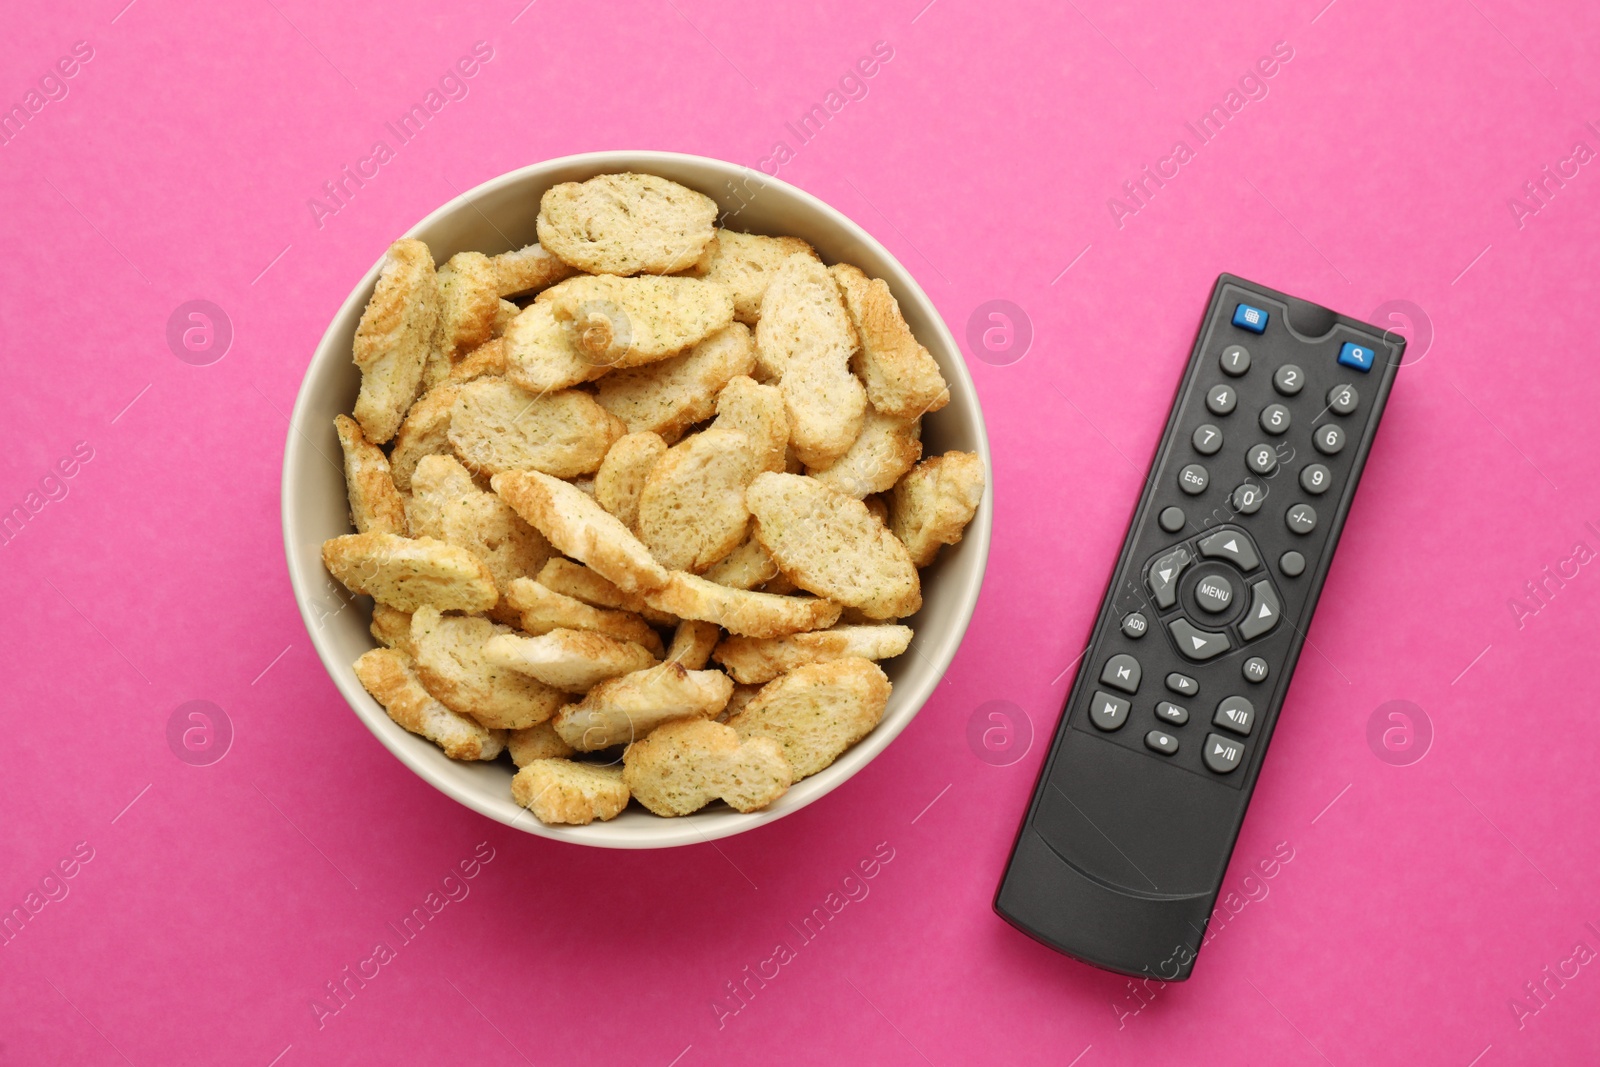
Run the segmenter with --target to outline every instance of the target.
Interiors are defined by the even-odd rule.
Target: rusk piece
[[[470,718],[452,711],[429,694],[417,676],[407,655],[394,649],[383,648],[368,651],[355,662],[354,671],[365,688],[385,709],[392,720],[407,730],[437,744],[450,758],[462,760],[493,760],[503,751],[505,734],[501,731],[486,728]]]
[[[502,604],[519,613],[521,627],[525,632],[536,636],[557,629],[588,630],[641,645],[658,657],[664,653],[661,638],[643,618],[632,612],[598,608],[573,597],[559,593],[532,579],[516,578],[504,592]]]
[[[599,682],[646,668],[656,663],[655,657],[642,646],[592,631],[557,628],[535,637],[525,637],[508,633],[494,636],[482,648],[488,662],[523,674],[564,692],[583,694]]]
[[[695,276],[727,286],[733,294],[735,315],[739,321],[753,325],[759,321],[762,301],[772,278],[790,256],[801,255],[816,258],[816,253],[807,242],[795,237],[772,237],[719,229],[694,269]]]
[[[411,613],[400,611],[382,604],[374,604],[369,627],[369,631],[376,640],[386,647],[395,648],[410,655],[414,652],[410,642]]]
[[[411,478],[411,493],[406,505],[410,526],[416,536],[445,540],[445,508],[453,501],[480,491],[471,475],[454,456],[449,454],[424,456]]]
[[[578,559],[625,592],[639,593],[665,585],[669,575],[642,543],[619,521],[582,491],[558,479],[536,471],[513,471],[497,475],[491,481],[496,492],[565,555]]]
[[[406,238],[391,245],[385,256],[376,286],[357,327],[353,348],[354,361],[362,371],[362,382],[353,413],[368,439],[377,445],[388,442],[396,432],[407,409],[417,397],[439,315],[438,287],[432,257],[424,242]]]
[[[621,173],[598,176],[583,182],[557,184],[542,195],[536,229],[543,248],[577,269],[596,274],[630,275],[638,273],[663,274],[684,270],[698,261],[715,235],[716,202],[709,197],[671,181],[649,174]]]
[[[527,764],[512,779],[512,797],[518,804],[529,809],[544,824],[585,825],[597,819],[606,821],[616,817],[627,805],[630,796],[621,767],[574,762],[566,759],[538,759]]]
[[[732,692],[733,684],[723,673],[713,670],[689,670],[671,661],[594,685],[582,701],[563,707],[554,720],[556,732],[577,751],[594,751],[639,740],[667,721],[684,718],[709,719],[721,711]]]
[[[536,304],[548,305],[556,321],[572,327],[579,358],[603,368],[624,368],[655,362],[678,354],[728,326],[732,319],[732,297],[726,287],[692,278],[645,276],[630,278],[579,275],[546,290],[536,298]]]
[[[517,767],[524,767],[535,760],[548,759],[566,759],[574,754],[574,750],[555,732],[552,722],[548,720],[533,726],[509,732],[506,742],[506,750]]]
[[[743,813],[762,809],[783,795],[793,778],[793,771],[777,743],[766,737],[741,740],[734,729],[716,722],[693,720],[665,724],[644,740],[630,745],[624,755],[624,780],[635,799],[659,816],[680,816],[690,814],[719,798]]]
[[[505,376],[507,369],[507,346],[502,334],[473,349],[451,368],[448,379],[452,383],[463,383],[483,377]],[[513,304],[514,314],[519,314]]]
[[[786,404],[792,447],[801,461],[812,467],[825,467],[843,456],[858,435],[867,405],[865,389],[849,368],[857,343],[856,333],[833,279],[821,262],[802,256],[789,257],[773,279],[763,301],[761,319],[757,327],[758,374],[777,379]]]
[[[465,549],[430,538],[411,539],[383,533],[364,533],[331,538],[322,545],[322,558],[329,572],[351,591],[372,596],[378,602],[402,611],[412,611],[426,604],[445,611],[482,612],[494,607],[498,597],[492,574],[477,556]]]
[[[860,348],[855,364],[873,408],[883,414],[909,420],[943,408],[951,396],[935,359],[913,336],[887,283],[880,279],[869,279],[861,270],[846,263],[829,268],[844,296],[846,306],[860,338]]]
[[[424,378],[424,389],[430,389],[446,379],[453,365],[467,353],[490,340],[499,316],[499,298],[495,288],[496,275],[488,257],[481,253],[469,251],[454,255],[437,273],[440,305],[439,317]]]
[[[511,629],[478,617],[440,614],[436,609],[424,606],[413,613],[411,640],[418,675],[429,692],[452,710],[470,716],[488,728],[521,729],[549,719],[566,700],[560,692],[497,662],[487,654],[486,648],[503,636],[515,641]]]
[[[734,322],[695,345],[689,352],[645,366],[615,371],[599,379],[596,392],[596,401],[627,424],[631,432],[657,432],[668,444],[674,443],[688,427],[712,415],[718,395],[731,380],[750,373],[755,364],[754,340],[747,326]]]
[[[807,597],[780,596],[768,593],[734,589],[682,571],[673,571],[664,587],[644,594],[647,604],[682,618],[715,623],[731,633],[754,637],[779,637],[798,632],[825,628],[837,621],[841,605],[830,600]]]
[[[774,559],[782,574],[804,589],[838,603],[858,608],[873,619],[901,618],[915,613],[921,606],[920,579],[906,547],[870,513],[865,504],[811,478],[789,474],[765,473],[756,478],[745,497],[755,521],[754,534]]]
[[[397,488],[403,492],[412,492],[411,478],[419,462],[424,456],[451,453],[448,435],[451,413],[458,392],[453,385],[443,384],[430,390],[413,404],[399,428],[389,458],[392,477]]]
[[[759,470],[781,471],[785,469],[789,436],[789,423],[782,393],[777,387],[759,384],[747,375],[741,375],[728,381],[716,398],[714,428],[735,430],[742,433],[749,439]]]
[[[905,652],[913,636],[911,628],[899,625],[855,625],[798,634],[778,639],[755,639],[731,636],[721,641],[711,655],[740,684],[761,684],[803,666],[847,658],[875,660],[891,659]]]
[[[541,290],[573,274],[573,268],[535,243],[516,250],[489,257],[495,272],[497,293],[501,297],[524,295]]]
[[[389,462],[381,450],[367,440],[357,422],[342,414],[335,417],[336,430],[343,451],[344,467],[351,518],[357,533],[378,532],[405,536],[408,532],[404,502],[392,478]]]
[[[594,365],[582,358],[577,348],[575,331],[571,321],[556,321],[549,304],[535,303],[524,309],[511,324],[502,341],[505,354],[506,377],[529,393],[542,394],[566,389],[600,377],[609,368]]]
[[[800,667],[771,682],[728,723],[743,739],[768,738],[779,743],[798,780],[819,772],[869,732],[881,721],[892,687],[878,665],[863,658],[848,658]]]
[[[738,431],[712,428],[692,436],[674,446],[652,466],[638,497],[637,530],[640,538],[663,567],[700,573],[730,553],[745,539],[750,516],[744,501],[745,489],[759,471],[749,440]]]
[[[677,625],[666,659],[692,671],[704,669],[721,635],[720,627],[713,623],[694,620],[683,620]]]
[[[651,608],[640,595],[627,592],[589,568],[562,557],[557,557],[547,561],[537,577],[538,581],[548,588],[596,607],[636,613],[650,623],[657,626],[675,626],[679,620],[676,616]]]
[[[890,489],[921,458],[920,423],[869,410],[858,437],[844,456],[828,467],[809,471],[812,477],[848,496],[861,498]]]
[[[958,543],[982,500],[986,476],[979,454],[953,451],[923,461],[904,477],[894,489],[888,527],[906,547],[914,564],[920,568],[934,561],[941,545]]]
[[[726,556],[704,572],[705,579],[731,588],[747,590],[761,587],[778,575],[777,566],[761,544],[752,537],[745,541]]]
[[[448,437],[457,456],[468,469],[487,476],[507,471],[539,471],[562,479],[595,472],[610,446],[626,430],[586,394],[571,389],[542,395],[529,392],[504,379],[487,377],[461,385],[452,408]]]
[[[595,500],[607,511],[629,528],[637,533],[639,498],[651,469],[669,448],[659,435],[646,431],[627,434],[612,445],[595,476]]]

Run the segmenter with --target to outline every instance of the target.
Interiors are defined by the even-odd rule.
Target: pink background
[[[93,853],[0,951],[0,1062],[106,1064],[562,1063],[885,1063],[1551,1063],[1593,1058],[1599,1028],[1600,870],[1594,664],[1600,605],[1594,435],[1600,391],[1593,331],[1600,165],[1590,161],[1520,224],[1507,201],[1583,143],[1600,150],[1600,24],[1591,5],[1501,0],[1243,0],[1222,16],[1195,4],[1030,3],[1003,14],[972,0],[816,3],[788,12],[715,0],[650,0],[605,11],[569,0],[359,5],[99,0],[13,9],[0,36],[0,105],[18,103],[81,40],[94,55],[0,152],[4,216],[0,510],[21,504],[78,441],[93,453],[0,551],[7,745],[0,785],[0,910],[23,906],[80,841]],[[851,783],[782,823],[717,845],[633,854],[580,849],[509,831],[456,805],[411,776],[349,713],[312,652],[285,579],[277,503],[286,414],[325,322],[390,239],[457,192],[529,161],[600,148],[665,148],[760,165],[780,139],[794,152],[779,174],[856,217],[915,272],[959,337],[983,302],[1009,299],[1032,320],[1032,347],[1009,366],[969,356],[995,448],[995,538],[987,582],[969,637],[939,693],[898,741]],[[1203,951],[1191,982],[1135,997],[1125,980],[1049,953],[997,920],[989,902],[1215,274],[1225,269],[1362,317],[1399,300],[1414,362],[1401,373],[1227,880],[1246,904]],[[306,204],[481,39],[494,55],[414,140],[319,228]],[[1107,202],[1180,139],[1279,40],[1294,52],[1229,124],[1119,229]],[[894,859],[720,1028],[715,1001],[883,842]],[[493,859],[321,1027],[312,1004],[483,843]],[[236,335],[221,361],[194,367],[168,350],[167,317],[196,297],[222,306]],[[173,710],[197,698],[220,706],[235,734],[221,762],[188,766],[166,742]],[[1433,726],[1426,758],[1396,767],[1368,747],[1368,719],[1387,700],[1414,701]],[[786,129],[881,40],[894,55],[807,145]],[[1035,738],[993,766],[968,746],[968,720],[988,701],[1010,701]],[[1244,880],[1283,841],[1294,856],[1267,881]],[[1541,603],[1526,595],[1545,567],[1569,577]]]

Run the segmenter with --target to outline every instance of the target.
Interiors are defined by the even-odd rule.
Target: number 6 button
[[[1314,432],[1313,437],[1314,445],[1317,451],[1325,455],[1337,455],[1345,445],[1345,433],[1341,427],[1333,424],[1327,424],[1317,428]]]

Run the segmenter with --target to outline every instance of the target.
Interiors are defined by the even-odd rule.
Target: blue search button
[[[1242,328],[1258,334],[1263,333],[1269,317],[1269,312],[1242,303],[1237,306],[1231,322],[1236,327]]]
[[[1375,362],[1375,352],[1372,348],[1358,345],[1350,342],[1345,342],[1342,346],[1338,356],[1337,362],[1341,365],[1355,368],[1363,372],[1369,372]]]

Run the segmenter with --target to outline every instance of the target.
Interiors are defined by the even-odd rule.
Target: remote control
[[[1191,972],[1347,513],[1404,350],[1404,340],[1381,329],[1225,273],[1218,278],[1094,627],[996,895],[995,911],[1023,932],[1059,951],[1107,970],[1166,981],[1185,980]]]

